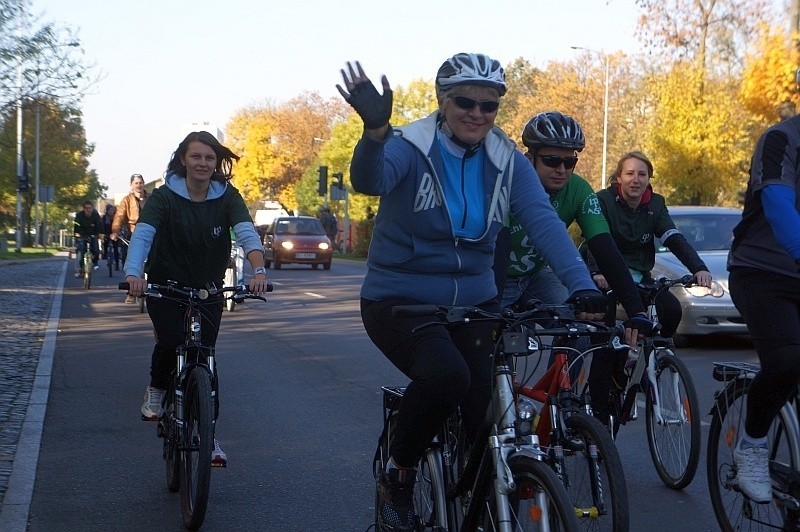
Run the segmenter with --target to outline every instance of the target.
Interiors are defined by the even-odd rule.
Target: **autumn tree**
[[[639,27],[651,60],[645,79],[657,97],[650,104],[648,128],[642,143],[659,170],[657,184],[659,192],[665,193],[671,202],[698,204],[734,203],[750,151],[748,128],[753,119],[743,109],[738,97],[738,79],[741,74],[743,48],[756,34],[756,21],[762,20],[768,9],[766,0],[636,0],[642,11]]]
[[[23,205],[23,224],[30,228],[35,194],[33,180],[35,171],[36,115],[38,106],[40,129],[39,137],[40,149],[40,185],[54,187],[55,199],[50,208],[54,214],[58,212],[74,212],[84,200],[96,200],[104,195],[106,187],[100,183],[97,174],[89,168],[88,159],[94,151],[94,146],[86,142],[81,113],[76,109],[61,106],[54,100],[45,100],[38,102],[26,101],[23,106],[23,141],[25,158],[30,164],[29,177],[32,186],[22,195]],[[0,173],[0,207],[0,224],[11,227],[15,221],[16,189],[17,185],[16,170],[16,111],[12,109],[0,116],[0,168],[6,169]]]
[[[234,183],[249,203],[265,199],[277,199],[291,208],[297,208],[295,186],[316,159],[320,144],[329,138],[331,126],[345,116],[345,106],[337,99],[324,99],[317,93],[305,93],[281,105],[269,104],[248,107],[237,112],[226,127],[226,134],[230,147],[242,158],[236,168]]]
[[[800,34],[790,35],[774,26],[763,24],[760,28],[760,36],[752,50],[746,55],[741,88],[741,99],[747,109],[762,118],[765,125],[776,122],[780,118],[779,113],[780,107],[789,101],[796,107],[800,104],[800,98],[795,83],[795,73],[800,65],[800,51],[794,45]]]

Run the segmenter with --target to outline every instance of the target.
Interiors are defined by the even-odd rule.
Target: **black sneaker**
[[[416,474],[416,469],[405,469],[401,470],[390,468],[387,473],[382,474],[378,482],[378,496],[379,500],[378,519],[378,531],[383,532],[410,531],[414,530],[415,519],[412,501]],[[406,477],[401,481],[398,477]]]

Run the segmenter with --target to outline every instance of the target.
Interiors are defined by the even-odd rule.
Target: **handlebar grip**
[[[118,283],[118,289],[121,290],[129,290],[129,283],[124,281]]]
[[[271,292],[273,291],[274,287],[271,283],[267,283],[266,292]]]
[[[437,305],[425,304],[419,304],[415,305],[400,305],[392,307],[392,317],[412,317],[431,316],[435,316],[439,308]]]

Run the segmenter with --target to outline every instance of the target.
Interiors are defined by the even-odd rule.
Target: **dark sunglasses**
[[[578,156],[561,157],[553,155],[540,155],[540,159],[541,159],[545,166],[552,168],[558,168],[562,164],[564,164],[565,169],[571,169],[575,167],[578,161]]]
[[[481,112],[486,113],[492,113],[498,110],[500,103],[499,101],[490,100],[486,101],[479,101],[463,96],[454,96],[451,98],[458,107],[463,110],[472,110],[477,104],[480,108]]]

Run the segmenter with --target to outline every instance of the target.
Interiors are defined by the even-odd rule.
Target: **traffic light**
[[[18,175],[18,185],[17,190],[20,192],[26,192],[30,189],[29,176],[29,164],[26,159],[23,159],[22,175]]]
[[[343,190],[344,187],[343,182],[343,175],[342,171],[337,173],[333,173],[332,175],[335,180],[336,180],[336,186],[339,190]]]
[[[318,190],[318,195],[325,197],[327,190],[327,182],[328,166],[320,166],[318,170],[319,175]]]

